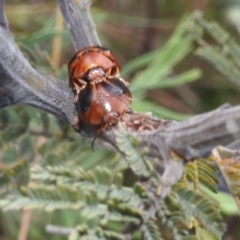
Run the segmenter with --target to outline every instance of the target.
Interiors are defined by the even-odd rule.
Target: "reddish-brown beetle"
[[[107,49],[97,46],[93,46],[82,49],[73,57],[68,66],[69,80],[69,86],[72,87],[75,97],[75,101],[80,117],[80,125],[82,120],[84,123],[94,125],[98,127],[98,133],[100,133],[106,129],[117,124],[121,116],[129,109],[128,107],[132,101],[131,93],[128,88],[128,83],[124,79],[120,78],[120,67],[114,55]]]

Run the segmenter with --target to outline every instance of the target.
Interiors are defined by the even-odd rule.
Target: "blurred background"
[[[238,41],[240,28],[239,27],[240,17],[238,1],[213,0],[191,1],[184,0],[177,4],[173,0],[165,1],[161,0],[139,1],[135,0],[129,1],[125,0],[121,1],[99,1],[95,0],[92,5],[91,11],[95,23],[103,46],[112,50],[120,62],[122,66],[132,60],[150,51],[161,48],[164,46],[176,27],[182,19],[195,10],[199,9],[204,12],[204,17],[209,20],[218,22],[224,28]],[[42,53],[44,51],[51,53],[50,57],[54,57],[53,67],[63,66],[66,65],[75,52],[72,45],[68,32],[65,28],[64,24],[58,15],[58,24],[56,21],[56,5],[55,1],[43,1],[7,1],[6,12],[12,29],[19,44],[23,44],[26,52],[32,49],[32,46],[38,46]],[[226,102],[234,104],[238,104],[238,89],[213,67],[199,58],[194,56],[194,46],[192,51],[173,68],[176,74],[195,67],[202,69],[202,75],[198,80],[186,86],[182,86],[171,89],[152,91],[150,95],[153,98],[161,105],[181,113],[198,113],[213,109]],[[61,44],[56,46],[54,39],[57,31],[61,37]],[[36,56],[31,56],[38,66],[44,68],[42,63],[40,65]],[[63,70],[62,79],[66,80],[66,71]],[[127,79],[131,81],[130,75]]]
[[[199,44],[196,40],[190,40],[183,34],[181,38],[181,43],[175,50],[170,53],[165,49],[171,49],[172,45],[168,43],[180,23],[196,10],[201,10],[206,20],[216,22],[229,33],[232,38],[239,43],[240,25],[240,1],[227,0],[185,0],[176,2],[172,0],[147,0],[143,1],[135,0],[123,0],[119,1],[105,0],[96,0],[92,2],[91,13],[103,46],[112,50],[121,64],[123,71],[123,75],[130,83],[134,98],[133,109],[142,112],[151,111],[159,117],[181,120],[191,115],[208,111],[216,108],[225,103],[239,104],[240,100],[239,93],[240,87],[206,61],[195,54]],[[55,2],[51,0],[7,0],[6,5],[6,14],[12,31],[19,47],[30,62],[39,72],[57,77],[64,81],[68,81],[67,76],[67,64],[75,53],[70,36]],[[31,220],[30,228],[27,239],[67,239],[63,236],[45,235],[45,221],[70,225],[73,216],[62,213],[48,214],[39,213]],[[0,214],[0,239],[14,239],[18,236],[21,222],[28,221],[28,215],[24,216],[9,212]],[[236,209],[232,209],[230,205],[235,204],[227,199],[223,204],[224,221],[229,225],[224,240],[238,240],[240,235],[240,220],[236,213]],[[57,132],[59,138],[59,128],[62,136],[68,139],[75,134],[63,123],[58,123]],[[149,88],[148,84],[149,80],[146,76],[155,75],[159,82],[163,82],[167,78],[174,83],[158,86],[155,82]],[[45,143],[47,137],[39,131],[33,131],[38,147]],[[159,53],[165,59],[164,63],[151,62],[148,57]],[[176,76],[189,71],[189,76],[176,83]],[[214,40],[208,36],[204,36],[207,41],[214,45]],[[39,122],[46,117],[43,113],[39,113]],[[32,149],[32,158],[38,158]],[[186,47],[185,51],[180,55],[180,50]],[[157,111],[154,107],[159,106]],[[151,69],[151,65],[156,67]],[[163,69],[168,69],[164,73]]]

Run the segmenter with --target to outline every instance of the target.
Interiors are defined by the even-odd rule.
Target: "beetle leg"
[[[114,76],[107,76],[108,79],[117,78],[119,79],[117,80],[120,80],[124,85],[128,87],[129,86],[129,82],[128,82],[124,79],[120,77],[117,77],[116,75]]]
[[[107,127],[110,127],[116,125],[119,121],[120,117],[118,113],[114,111],[110,111],[112,112],[108,112],[103,118],[103,122],[106,123]]]
[[[125,113],[134,113],[134,111],[129,107],[127,107],[125,111]]]
[[[110,128],[118,123],[120,118],[119,114],[117,112],[111,111],[113,112],[108,112],[103,118],[103,122],[105,123],[102,127],[98,129],[94,138],[92,142],[92,150],[94,153],[94,143],[97,137],[103,132],[108,129],[110,129]]]
[[[110,77],[111,79],[111,77],[114,78],[112,77],[116,78],[120,78],[120,76],[119,72],[115,71],[117,72],[112,73],[112,69],[110,67],[110,69],[106,71],[106,76]]]
[[[100,128],[98,129],[94,138],[91,145],[92,146],[92,150],[94,153],[94,143],[97,137],[106,130],[111,128],[112,126],[116,125],[119,121],[120,117],[118,113],[113,111],[112,112],[108,112],[104,117],[103,115],[103,121],[104,125]]]
[[[106,123],[105,125],[97,130],[96,133],[95,137],[93,139],[91,146],[93,153],[94,151],[94,143],[97,137],[108,128],[108,126]]]
[[[81,90],[85,88],[87,84],[86,81],[85,81],[82,79],[74,79],[73,84],[73,88],[75,96],[74,101],[77,102],[78,98],[78,96]]]

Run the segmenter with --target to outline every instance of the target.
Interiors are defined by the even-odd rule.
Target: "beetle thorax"
[[[93,84],[97,83],[102,82],[102,81],[105,76],[105,70],[104,72],[103,68],[99,67],[95,67],[91,69],[88,72],[87,77],[91,84]]]

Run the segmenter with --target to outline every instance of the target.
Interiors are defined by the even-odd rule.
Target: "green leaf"
[[[197,238],[199,240],[221,240],[222,238],[210,232],[205,229],[201,228],[196,228],[196,232]]]
[[[158,83],[155,87],[164,88],[169,88],[177,86],[194,81],[201,77],[202,74],[200,70],[198,69],[193,69],[188,71],[187,71],[183,73],[177,75],[177,76],[165,79],[165,80]]]
[[[119,149],[125,154],[125,158],[132,170],[138,175],[147,177],[151,175],[151,171],[153,168],[150,162],[146,159],[145,154],[146,156],[146,149],[143,149],[140,153],[136,148],[139,144],[141,140],[133,137],[125,130],[123,126],[122,126],[116,139],[116,142]]]
[[[134,110],[141,112],[150,112],[154,115],[165,119],[171,119],[182,120],[186,119],[190,115],[178,113],[171,110],[163,107],[152,102],[144,100],[145,101],[140,101],[136,100],[131,105]]]
[[[151,220],[149,220],[142,228],[142,235],[144,240],[163,240],[163,238],[162,238],[158,228],[155,223]]]
[[[239,70],[240,62],[240,47],[238,43],[233,39],[230,36],[221,26],[216,23],[211,22],[207,22],[207,21],[203,19],[202,15],[198,10],[191,15],[189,19],[189,23],[185,25],[186,28],[193,37],[200,47],[197,49],[196,54],[210,63],[226,76],[228,79],[237,84],[240,85],[240,68]],[[210,44],[206,42],[203,38],[203,33],[207,33],[213,40],[214,44]]]
[[[214,202],[203,194],[190,190],[182,188],[183,189],[179,188],[181,189],[177,190],[178,198],[179,202],[183,209],[185,211],[190,213],[203,224],[204,227],[212,233],[213,233],[219,236],[222,236],[225,230],[225,225],[221,222],[221,218],[219,205],[216,205],[216,202]]]

